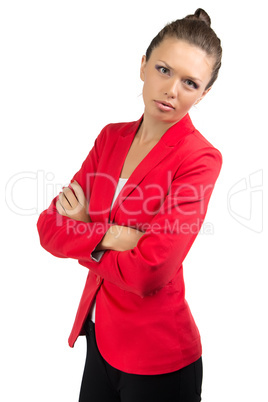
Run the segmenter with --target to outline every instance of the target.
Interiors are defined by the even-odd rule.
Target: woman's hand
[[[133,249],[137,244],[139,240],[145,232],[140,231],[126,226],[114,225],[109,228],[101,241],[94,250],[109,250],[123,251]]]
[[[63,215],[78,221],[91,222],[90,217],[88,213],[88,203],[83,191],[82,187],[75,181],[70,184],[71,189],[68,187],[64,187],[62,192],[59,194],[59,198],[56,204],[56,207],[59,214]]]

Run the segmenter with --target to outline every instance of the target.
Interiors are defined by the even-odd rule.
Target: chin
[[[182,117],[183,116],[169,116],[169,115],[164,113],[160,114],[158,112],[158,115],[154,118],[160,122],[170,124],[174,124],[179,121]]]

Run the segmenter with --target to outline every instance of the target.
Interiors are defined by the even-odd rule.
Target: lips
[[[171,103],[163,101],[156,100],[154,101],[158,108],[163,111],[170,111],[175,109],[173,105]]]

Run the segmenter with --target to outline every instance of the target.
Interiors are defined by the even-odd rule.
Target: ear
[[[142,81],[144,81],[145,73],[146,60],[146,56],[144,55],[143,54],[142,58],[140,70],[140,77]]]
[[[205,97],[205,96],[211,89],[213,87],[211,87],[209,88],[203,92],[202,96],[193,104],[196,105]]]

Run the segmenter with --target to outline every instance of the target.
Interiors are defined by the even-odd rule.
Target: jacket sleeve
[[[49,207],[41,213],[38,219],[37,226],[39,234],[41,246],[53,255],[62,258],[86,259],[91,258],[93,262],[91,254],[97,245],[101,240],[112,223],[104,222],[92,222],[86,223],[81,221],[77,221],[68,217],[60,215],[57,211],[56,204],[59,196],[56,196],[52,201]],[[80,169],[74,176],[71,181],[76,180],[81,186],[88,201],[90,200],[90,194],[94,179],[94,174],[97,170],[98,163],[101,150],[104,145],[104,139],[103,139],[105,127],[95,140],[94,145],[82,165]]]
[[[135,248],[121,252],[107,249],[100,262],[79,260],[80,264],[88,267],[91,271],[123,289],[134,293],[142,297],[150,295],[159,290],[171,281],[181,266],[203,223],[211,195],[222,165],[222,156],[218,150],[210,147],[195,152],[186,158],[178,170],[172,182],[167,195],[159,211],[151,220],[149,228],[139,240]]]

